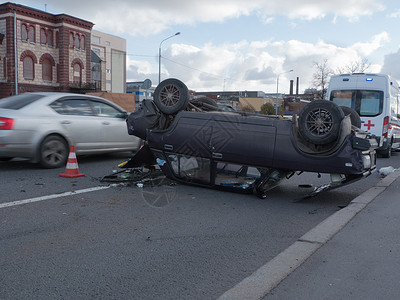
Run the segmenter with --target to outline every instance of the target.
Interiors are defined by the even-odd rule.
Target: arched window
[[[56,31],[56,34],[55,45],[58,49],[59,45],[59,31]]]
[[[46,43],[46,32],[44,28],[41,28],[40,31],[40,43],[43,45],[47,44]]]
[[[42,62],[42,79],[45,81],[49,81],[51,82],[53,78],[53,73],[52,64],[50,60],[48,59],[44,59]]]
[[[77,33],[75,36],[75,48],[78,49],[79,49],[80,43],[79,39],[79,35]]]
[[[86,36],[82,35],[80,41],[80,49],[85,50],[85,37]]]
[[[23,75],[24,79],[33,80],[34,78],[34,63],[33,59],[29,56],[26,56],[23,60]]]
[[[76,62],[73,66],[73,82],[75,82],[80,83],[81,81],[81,68],[79,64],[77,63]]]
[[[29,26],[28,31],[28,38],[30,42],[35,43],[36,39],[35,38],[35,30],[34,26],[30,25],[32,26]]]
[[[52,30],[48,30],[47,35],[47,43],[49,46],[53,46],[53,32]]]
[[[70,33],[69,44],[70,44],[70,48],[73,48],[74,46],[74,34],[72,33]]]
[[[28,35],[27,26],[24,24],[22,24],[21,29],[21,40],[23,41],[27,41],[28,39]]]

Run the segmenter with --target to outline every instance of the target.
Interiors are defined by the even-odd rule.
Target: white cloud
[[[113,32],[117,34],[143,35],[143,36],[157,34],[175,25],[187,25],[208,22],[222,22],[226,20],[252,14],[262,17],[266,23],[272,22],[277,15],[287,16],[293,19],[301,19],[310,20],[323,18],[328,15],[355,20],[362,16],[368,15],[384,9],[383,1],[375,0],[341,0],[331,1],[309,0],[281,0],[277,1],[265,0],[259,0],[247,1],[244,6],[242,0],[205,0],[201,1],[193,0],[182,1],[178,0],[150,0],[146,1],[132,0],[97,1],[89,0],[85,1],[75,0],[64,1],[56,0],[48,0],[47,5],[47,10],[52,13],[65,13],[76,16],[95,23],[96,27],[107,32]],[[38,7],[35,1],[34,6]]]
[[[333,70],[376,53],[389,44],[389,33],[382,32],[360,42],[356,35],[352,46],[340,46],[321,40],[308,39],[309,42],[300,41],[301,36],[290,40],[278,40],[274,35],[279,36],[279,32],[268,32],[269,40],[263,37],[252,41],[243,40],[239,42],[224,42],[224,35],[214,35],[220,40],[194,46],[189,44],[177,43],[178,39],[170,42],[163,52],[161,78],[178,77],[190,87],[196,89],[252,89],[268,91],[275,91],[276,75],[293,68],[293,73],[283,74],[280,78],[280,86],[283,91],[288,90],[290,79],[300,78],[301,90],[309,87],[313,71],[313,63],[327,59]],[[331,22],[338,23],[344,19],[354,21],[384,10],[384,0],[341,0],[331,1],[309,0],[259,0],[247,1],[244,5],[242,0],[185,0],[146,0],[83,1],[73,0],[66,1],[48,0],[46,9],[53,14],[66,13],[93,22],[96,29],[118,35],[125,34],[142,37],[151,37],[180,25],[188,25],[194,28],[200,23],[223,23],[228,20],[246,16],[253,20],[257,19],[261,24],[274,26],[274,22],[281,22],[283,16],[291,19],[281,23],[296,32],[297,27],[301,28],[306,20],[319,20],[324,18]],[[157,57],[145,59],[127,60],[127,80],[142,80],[149,77],[154,84],[158,83]],[[389,68],[389,62],[395,60],[398,54],[385,56],[385,67]],[[374,63],[368,71],[378,70],[380,66]],[[390,15],[394,18],[400,16],[399,9]]]
[[[386,43],[390,41],[390,40],[389,36],[387,32],[383,32],[379,34],[374,36],[373,36],[369,42],[363,42],[365,43],[360,42],[356,43],[352,46],[350,47],[362,55],[366,56],[377,50],[377,49],[381,47]]]
[[[289,80],[299,77],[301,86],[299,87],[300,91],[310,87],[313,71],[313,63],[327,59],[330,67],[334,71],[349,65],[354,62],[365,58],[366,48],[370,49],[368,53],[373,52],[388,37],[383,33],[372,38],[369,42],[357,43],[350,47],[346,48],[327,43],[321,40],[315,43],[308,43],[296,40],[284,41],[257,41],[251,42],[243,41],[232,44],[227,43],[216,45],[209,43],[201,47],[182,44],[173,44],[163,53],[162,78],[177,77],[183,81],[191,88],[199,90],[222,90],[224,85],[227,90],[238,90],[242,89],[271,91],[275,90],[277,74],[293,69],[294,71],[289,74],[285,74],[280,77],[280,86],[283,91],[289,91]],[[380,66],[371,64],[369,72],[380,72]],[[156,78],[155,74],[151,74],[151,67],[146,68],[147,77]],[[141,71],[137,63],[137,72]]]
[[[390,18],[400,18],[400,9],[397,9],[396,11],[390,14],[389,15]]]

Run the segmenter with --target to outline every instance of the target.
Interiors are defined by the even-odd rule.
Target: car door
[[[137,138],[128,134],[126,122],[126,118],[127,114],[115,107],[107,103],[100,101],[95,100],[91,100],[91,104],[100,122],[102,141],[103,139],[103,144],[106,149],[117,149],[135,150],[137,147]]]
[[[88,100],[83,97],[78,96],[76,97],[68,97],[62,98],[49,105],[59,114],[59,121],[65,132],[75,146],[76,153],[89,153],[96,149],[101,149],[103,146],[103,140],[101,132],[101,124],[99,119],[94,112]]]

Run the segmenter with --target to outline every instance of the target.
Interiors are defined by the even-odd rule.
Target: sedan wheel
[[[56,136],[49,136],[45,138],[40,147],[40,163],[43,167],[48,168],[57,168],[61,167],[65,165],[67,161],[69,153],[65,140],[60,137]]]

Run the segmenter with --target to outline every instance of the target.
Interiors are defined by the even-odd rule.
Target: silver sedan
[[[139,138],[128,135],[126,123],[127,112],[117,105],[105,99],[93,96],[67,93],[27,93],[2,99],[0,99],[0,160],[6,160],[16,157],[28,158],[35,163],[39,163],[46,168],[57,168],[65,165],[69,154],[70,146],[74,144],[76,155],[129,151],[136,151],[139,147],[141,142]]]

